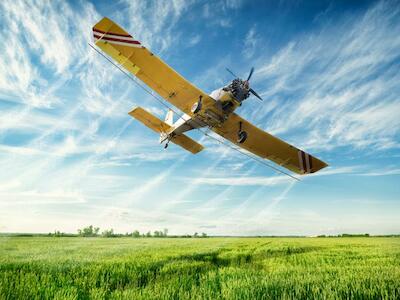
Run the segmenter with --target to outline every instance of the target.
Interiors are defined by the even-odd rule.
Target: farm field
[[[136,238],[20,237],[0,237],[0,299],[200,299],[339,299],[400,299],[400,238],[175,238]]]

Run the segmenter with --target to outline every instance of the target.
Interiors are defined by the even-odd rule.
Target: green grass
[[[400,238],[257,238],[153,239],[113,238],[0,237],[0,299],[207,299],[400,299]]]

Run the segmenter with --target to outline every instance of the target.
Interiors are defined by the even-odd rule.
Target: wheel
[[[194,103],[191,108],[191,112],[195,114],[199,112],[201,110],[202,106],[201,102],[200,101],[195,103]]]
[[[247,138],[247,132],[243,131],[239,131],[238,136],[237,142],[241,144],[242,143],[244,143]]]

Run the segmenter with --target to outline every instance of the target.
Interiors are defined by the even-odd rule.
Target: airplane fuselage
[[[231,113],[236,110],[236,108],[240,106],[242,102],[235,98],[233,94],[232,89],[233,81],[230,85],[215,90],[208,95],[215,100],[215,105],[217,109],[220,113],[208,112],[210,118],[218,122],[222,123],[227,117]],[[204,120],[204,118],[196,115],[190,116],[187,114],[183,114],[177,121],[172,124],[171,130],[160,138],[160,143],[167,141],[174,135],[178,135],[191,130],[206,127],[211,127],[215,126],[215,122],[208,122]],[[248,97],[248,89],[243,91],[239,91],[242,101]]]

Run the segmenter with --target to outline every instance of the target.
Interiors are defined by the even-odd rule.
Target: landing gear
[[[239,131],[238,133],[238,137],[237,142],[241,144],[242,143],[244,143],[247,138],[247,132],[243,131]]]
[[[239,128],[237,142],[240,144],[244,143],[247,138],[247,132],[243,130],[242,129],[242,122],[239,122]]]
[[[202,95],[199,96],[199,101],[193,104],[191,108],[191,112],[195,114],[199,112],[201,110],[202,106]]]
[[[170,141],[170,139],[167,139],[165,145],[164,144],[164,149],[167,149]]]

